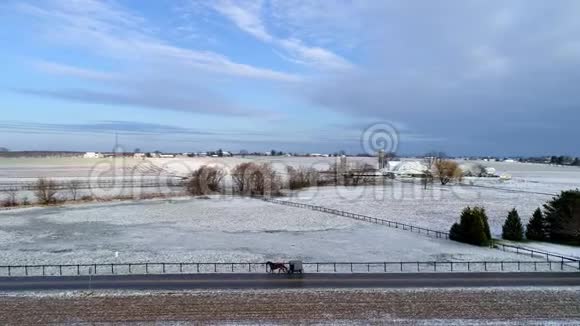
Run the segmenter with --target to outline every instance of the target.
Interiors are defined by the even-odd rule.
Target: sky
[[[130,0],[5,0],[0,3],[0,146],[15,150],[111,151],[117,134],[125,150],[192,152],[221,148],[228,150],[310,152],[331,153],[342,150],[352,153],[370,152],[383,147],[404,156],[440,150],[451,155],[580,155],[580,0],[442,0],[438,1],[342,0],[315,1],[307,0],[166,0],[152,1]]]

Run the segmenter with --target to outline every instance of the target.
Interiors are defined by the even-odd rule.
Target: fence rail
[[[408,224],[388,220],[376,218],[359,214],[328,208],[320,206],[286,201],[269,198],[263,198],[264,201],[294,207],[305,208],[313,210],[341,216],[377,224],[385,225],[392,228],[399,228],[403,230],[424,234],[438,238],[449,239],[449,233]]]
[[[547,252],[539,250],[522,247],[504,244],[499,243],[495,243],[494,246],[498,249],[502,250],[505,252],[509,251],[517,254],[528,255],[533,258],[534,257],[545,257],[548,262],[552,259],[566,263],[567,262],[579,262],[580,259],[574,258],[552,253]]]
[[[580,272],[580,263],[545,261],[407,261],[405,262],[304,262],[303,267],[305,273],[405,273],[428,272],[544,272],[551,271]],[[266,263],[167,263],[161,262],[159,263],[122,263],[100,264],[60,264],[38,265],[10,265],[0,266],[0,277],[31,276],[126,275],[161,274],[195,274],[218,273],[269,273]]]
[[[356,219],[377,224],[385,225],[389,227],[402,229],[439,238],[449,239],[449,233],[398,222],[381,219],[344,211],[313,205],[293,202],[269,198],[263,198],[264,201],[294,207],[305,208],[313,210],[332,214]],[[580,260],[578,259],[548,252],[516,246],[498,243],[494,243],[494,247],[507,253],[507,251],[522,255],[528,255],[533,258],[536,257],[545,257],[547,261],[553,260],[556,261],[578,263]]]

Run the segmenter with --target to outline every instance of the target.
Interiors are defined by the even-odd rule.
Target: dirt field
[[[3,296],[0,301],[0,324],[23,325],[27,324],[68,323],[176,324],[193,322],[208,323],[265,323],[269,324],[288,323],[345,324],[438,324],[442,325],[459,324],[511,325],[534,324],[580,325],[580,289],[492,289],[446,290],[427,290],[365,290],[253,291],[169,293],[120,295],[113,296],[99,294],[88,296],[78,295],[39,296]]]

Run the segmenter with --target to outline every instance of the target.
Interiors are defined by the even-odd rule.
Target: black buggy
[[[302,274],[303,272],[303,270],[302,261],[296,260],[292,260],[294,261],[289,261],[289,265],[288,274],[293,274],[297,273]]]

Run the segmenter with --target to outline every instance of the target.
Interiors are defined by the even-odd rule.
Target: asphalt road
[[[290,289],[313,288],[418,288],[428,287],[447,288],[535,286],[580,286],[580,273],[438,273],[366,274],[308,274],[291,276],[283,274],[187,274],[96,276],[90,277],[86,276],[40,277],[0,277],[0,291],[63,290],[106,289],[151,290],[204,289]]]

